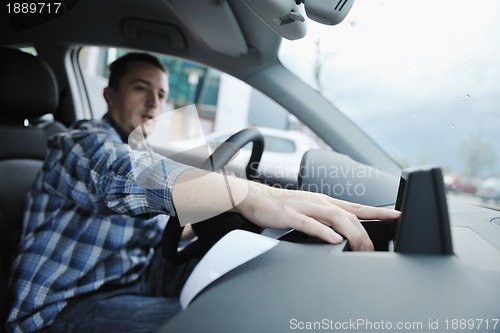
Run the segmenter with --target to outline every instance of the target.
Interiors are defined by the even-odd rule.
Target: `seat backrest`
[[[53,134],[67,130],[64,125],[54,120],[52,116],[59,104],[58,89],[56,79],[50,67],[43,61],[37,57],[15,49],[0,47],[0,225],[0,253],[1,257],[0,276],[0,318],[3,330],[8,306],[7,273],[11,260],[21,232],[26,195],[30,189],[47,153],[46,140]]]

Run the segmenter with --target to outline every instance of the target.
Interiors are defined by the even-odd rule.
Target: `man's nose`
[[[153,108],[157,108],[160,104],[160,100],[158,94],[152,91],[150,91],[150,92],[148,95],[148,100],[147,102],[149,107]]]

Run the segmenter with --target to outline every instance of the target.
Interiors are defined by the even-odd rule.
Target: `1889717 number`
[[[51,2],[10,2],[6,4],[7,13],[10,14],[56,14],[59,12],[62,2],[49,3]]]
[[[442,327],[448,330],[476,330],[485,331],[490,330],[495,331],[498,327],[500,319],[496,318],[492,319],[448,319],[444,320],[445,327]]]

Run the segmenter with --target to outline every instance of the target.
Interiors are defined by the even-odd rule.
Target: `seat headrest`
[[[38,118],[49,113],[54,113],[59,103],[58,89],[55,76],[50,67],[42,59],[27,53],[14,49],[0,47],[0,118],[8,120],[21,120]]]

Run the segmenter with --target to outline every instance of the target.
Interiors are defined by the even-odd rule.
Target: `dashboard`
[[[425,331],[461,331],[500,332],[500,228],[497,223],[500,212],[467,204],[462,201],[447,199],[435,188],[441,184],[438,176],[435,183],[431,178],[439,175],[439,169],[426,168],[402,173],[397,203],[403,207],[400,221],[362,221],[375,245],[376,252],[351,252],[347,243],[329,245],[298,235],[280,241],[277,246],[222,276],[203,290],[183,312],[162,327],[161,332],[289,332],[293,330],[386,331],[400,330]],[[409,193],[410,182],[422,186],[427,176],[434,193],[422,215],[425,220],[404,219],[405,211],[425,198],[401,198]],[[412,241],[404,236],[403,225],[412,223]],[[430,224],[444,229],[418,233],[419,228],[429,228]],[[444,197],[444,207],[439,207],[439,195]],[[433,199],[437,203],[435,209],[428,205]],[[430,244],[437,240],[441,244],[436,247]],[[440,234],[435,237],[427,233]]]

